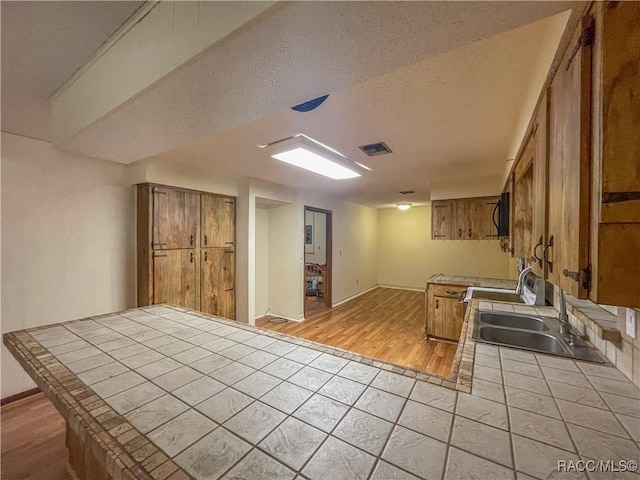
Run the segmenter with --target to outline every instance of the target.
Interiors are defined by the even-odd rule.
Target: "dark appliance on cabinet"
[[[493,212],[493,223],[497,230],[497,236],[503,238],[509,238],[509,223],[510,209],[509,205],[510,201],[510,192],[505,192],[500,195],[500,199]]]

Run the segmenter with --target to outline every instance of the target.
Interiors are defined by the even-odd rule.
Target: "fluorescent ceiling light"
[[[345,179],[358,177],[362,175],[357,172],[355,164],[334,150],[312,139],[303,135],[296,135],[265,147],[268,151],[271,157],[290,164],[328,177],[334,179]]]
[[[402,203],[397,203],[396,205],[399,210],[401,210],[405,211],[410,209],[412,205],[412,203],[404,202]]]

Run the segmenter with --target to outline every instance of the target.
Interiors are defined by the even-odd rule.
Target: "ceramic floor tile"
[[[449,453],[445,476],[445,480],[468,480],[472,479],[513,480],[514,476],[514,471],[503,466],[453,447],[451,447]]]
[[[290,480],[294,478],[295,473],[280,463],[276,461],[259,450],[254,449],[231,469],[222,479],[225,480],[270,480],[274,479],[283,480]]]
[[[209,373],[208,375],[217,380],[230,386],[253,373],[256,370],[252,368],[237,362],[232,362],[224,367],[215,370]]]
[[[366,480],[373,467],[376,458],[333,437],[329,437],[323,445],[318,450],[301,473],[306,476],[311,480],[333,480],[337,479],[346,480]]]
[[[502,382],[502,373],[500,369],[493,368],[487,367],[480,365],[474,365],[473,370],[473,376],[474,380],[479,379],[501,384]]]
[[[454,411],[456,400],[456,391],[451,389],[421,381],[417,381],[413,389],[409,398],[412,400],[422,403],[450,412]]]
[[[223,350],[231,347],[237,345],[237,343],[231,340],[224,338],[219,338],[215,340],[201,345],[201,347],[215,353],[219,353]]]
[[[640,442],[640,418],[621,414],[616,414],[616,416],[620,422],[631,436],[635,442]]]
[[[459,392],[458,397],[458,401],[456,411],[456,415],[460,415],[473,420],[485,423],[491,426],[508,430],[507,408],[504,404],[477,397],[463,392]]]
[[[66,367],[71,371],[77,374],[102,366],[106,365],[113,362],[113,359],[109,355],[102,353],[94,356],[79,360],[66,364]]]
[[[170,392],[179,388],[201,377],[201,373],[189,367],[184,366],[177,369],[152,379],[153,382],[162,388]]]
[[[358,362],[350,361],[347,365],[340,370],[337,375],[361,383],[368,385],[376,376],[380,371],[379,369]]]
[[[286,354],[297,348],[297,345],[279,340],[278,340],[265,346],[260,349],[279,356],[287,355]]]
[[[243,409],[254,401],[251,397],[231,388],[227,388],[194,407],[199,411],[218,423],[221,424]]]
[[[333,435],[371,454],[376,456],[380,454],[393,428],[393,424],[374,416],[356,409],[351,409],[334,430]]]
[[[286,380],[300,370],[304,365],[285,358],[278,358],[278,359],[262,368],[264,372],[277,377],[281,379]]]
[[[86,384],[90,385],[121,374],[128,371],[128,368],[116,362],[113,362],[78,374],[78,378]]]
[[[587,389],[553,381],[549,381],[548,384],[555,398],[566,400],[585,405],[601,408],[606,408],[606,405],[599,394],[593,389]]]
[[[623,382],[607,378],[595,376],[591,376],[589,379],[594,388],[600,392],[604,392],[633,398],[640,399],[640,389],[632,383],[628,381]]]
[[[130,335],[126,335],[130,338],[138,342],[142,342],[156,338],[165,335],[161,332],[150,328]]]
[[[197,347],[193,347],[195,348],[188,349],[173,355],[172,354],[172,358],[184,364],[189,365],[195,362],[211,355],[210,351],[203,348]]]
[[[511,424],[511,429],[512,433],[517,434],[561,448],[572,452],[574,448],[565,425],[562,421],[516,408],[509,408],[509,412]]]
[[[39,341],[42,345],[49,346],[57,345],[61,343],[46,343],[50,340],[61,340],[67,338],[63,343],[76,340],[79,338],[73,333],[73,331],[62,326],[56,326],[58,327],[53,327],[36,330],[29,332],[32,337]]]
[[[506,359],[535,364],[537,363],[534,354],[520,350],[508,348],[500,347],[500,355],[502,359]]]
[[[190,409],[150,432],[146,435],[150,440],[167,454],[171,458],[175,456],[182,451],[216,428],[218,426],[206,417],[194,410]]]
[[[125,416],[132,425],[144,435],[159,426],[172,419],[189,409],[189,406],[170,395],[164,395],[129,412]]]
[[[420,480],[419,478],[386,462],[382,460],[379,460],[370,479],[371,480]]]
[[[539,378],[543,377],[542,373],[540,369],[537,365],[531,363],[521,362],[513,360],[507,359],[502,359],[502,367],[503,371],[508,371],[525,375],[527,375]]]
[[[120,414],[125,414],[141,406],[166,394],[166,392],[150,382],[145,382],[109,397],[104,400]]]
[[[314,394],[301,406],[293,413],[293,416],[310,424],[326,432],[330,432],[338,423],[345,414],[349,408],[345,405],[341,403],[318,394]]]
[[[452,414],[442,410],[409,400],[405,406],[399,419],[398,424],[447,443],[449,437],[453,416]]]
[[[240,359],[239,361],[244,364],[256,369],[260,369],[268,365],[278,359],[279,357],[273,354],[259,350],[258,350]]]
[[[288,381],[309,390],[316,391],[322,387],[327,381],[332,378],[332,375],[326,372],[307,366],[298,372],[290,377]]]
[[[349,360],[326,353],[323,353],[309,364],[310,366],[327,372],[332,374],[336,374],[340,370],[349,363]]]
[[[640,400],[622,396],[606,393],[601,393],[602,396],[611,410],[614,412],[636,417],[640,417]]]
[[[152,351],[151,349],[141,344],[136,344],[116,349],[109,351],[109,355],[116,359],[121,361],[126,358],[127,358],[143,353]]]
[[[218,323],[218,328],[214,329],[215,334],[224,337],[231,335],[240,331],[239,329],[223,323]]]
[[[542,369],[544,375],[548,381],[554,381],[579,387],[584,388],[592,388],[591,385],[585,376],[581,373],[572,372],[543,366]]]
[[[163,359],[143,366],[136,369],[136,372],[140,374],[149,379],[152,379],[159,376],[172,371],[182,366],[180,363],[170,358],[163,358]]]
[[[58,354],[57,353],[56,357],[60,362],[66,365],[81,360],[103,353],[99,349],[93,346],[88,347],[64,353]]]
[[[289,417],[275,430],[260,443],[259,447],[279,460],[296,470],[299,470],[311,456],[326,437],[326,434],[294,418]]]
[[[476,422],[456,415],[450,444],[454,446],[462,449],[510,468],[513,468],[513,462],[511,454],[510,440],[509,433],[503,430],[491,427],[483,423]]]
[[[306,401],[312,394],[312,392],[293,384],[287,382],[283,382],[270,391],[261,398],[261,401],[288,414],[290,414]]]
[[[387,392],[376,389],[369,386],[356,403],[355,407],[366,412],[377,416],[392,422],[396,421],[405,403],[405,399]]]
[[[516,469],[526,473],[537,478],[549,479],[554,478],[587,478],[578,476],[574,477],[565,474],[560,475],[558,471],[558,461],[574,462],[580,459],[577,454],[563,450],[526,438],[514,434],[512,438],[515,458]]]
[[[416,380],[412,378],[397,374],[384,370],[382,370],[370,385],[374,387],[403,397],[408,397],[416,381]]]
[[[253,332],[246,330],[240,330],[236,332],[225,337],[229,339],[238,342],[243,342],[252,338],[256,336],[257,334]]]
[[[285,414],[261,402],[257,401],[248,406],[223,424],[229,430],[252,444],[257,444],[286,418]]]
[[[362,384],[339,376],[335,376],[324,385],[318,392],[323,395],[349,405],[353,405],[365,389],[367,387]]]
[[[216,370],[224,367],[232,363],[231,360],[221,356],[213,353],[208,356],[190,364],[190,367],[195,369],[203,373],[208,374]]]
[[[244,344],[236,344],[236,345],[229,347],[218,352],[219,354],[224,356],[233,360],[237,360],[250,354],[257,350]]]
[[[178,341],[176,338],[169,335],[164,334],[164,335],[156,337],[152,339],[146,340],[141,343],[153,349],[154,349],[168,345]],[[100,347],[104,349],[104,344]]]
[[[501,367],[500,362],[500,358],[479,353],[476,352],[474,364],[492,368],[500,369]]]
[[[307,364],[311,362],[323,353],[318,351],[304,347],[300,346],[283,356],[289,359],[303,364]]]
[[[386,461],[423,478],[441,478],[444,467],[446,448],[446,444],[397,425],[393,431],[381,457]]]
[[[507,402],[510,407],[516,407],[525,410],[543,415],[549,416],[554,418],[561,419],[561,417],[555,402],[552,397],[547,396],[510,387],[506,387]]]
[[[544,380],[525,375],[523,375],[511,372],[503,372],[504,384],[507,386],[542,394],[550,396],[551,394],[547,385]]]
[[[51,353],[55,356],[66,353],[85,348],[92,347],[89,343],[83,340],[78,339],[67,343],[50,347],[47,347],[50,353]]]
[[[119,361],[132,369],[136,369],[150,363],[158,361],[167,357],[155,351],[150,350],[150,351],[122,359]]]
[[[207,343],[208,343],[217,339],[221,337],[218,336],[213,334],[207,333],[201,333],[199,334],[191,337],[187,339],[188,342],[194,345],[201,345]]]
[[[571,424],[567,424],[579,453],[590,458],[613,460],[637,460],[640,456],[640,450],[634,442],[623,438]]]
[[[187,327],[185,327],[172,333],[172,335],[176,337],[184,340],[188,340],[190,338],[201,334],[202,332],[201,330],[193,328]]]
[[[535,354],[536,358],[539,364],[539,365],[548,367],[580,373],[579,369],[574,361],[569,359],[560,358],[552,356],[540,354]]]
[[[227,388],[225,385],[209,377],[204,376],[173,391],[172,394],[188,404],[193,406],[198,404],[217,393]]]
[[[242,392],[255,398],[259,398],[260,397],[278,385],[282,380],[278,378],[259,371],[254,373],[234,384],[234,388]]]
[[[266,346],[276,341],[276,339],[265,335],[258,335],[242,342],[243,343],[250,346],[254,348],[261,349]]]
[[[174,338],[174,342],[162,346],[156,347],[157,351],[165,355],[172,357],[179,353],[193,349],[194,347],[192,344],[182,340],[178,340]]]
[[[577,366],[581,369],[584,374],[588,376],[597,376],[615,380],[627,382],[629,379],[617,369],[613,367],[602,365],[593,364],[589,363],[577,362]]]
[[[499,351],[498,347],[490,345],[479,343],[475,344],[475,349],[476,353],[477,353],[490,356],[499,357]]]
[[[505,401],[504,387],[500,384],[480,379],[476,379],[474,378],[472,382],[472,395],[478,397],[487,399],[502,403],[506,402]]]
[[[131,371],[129,371],[94,384],[90,388],[102,398],[113,395],[145,382],[146,380],[141,376]]]
[[[565,421],[603,432],[627,438],[629,437],[625,430],[610,411],[583,405],[577,405],[574,403],[558,399],[557,402],[561,413]]]
[[[65,330],[63,331],[66,333],[51,337],[43,338],[39,340],[34,336],[35,332],[30,333],[40,344],[48,349],[52,347],[58,346],[73,342],[80,341],[85,342],[81,338]],[[86,341],[88,347],[90,346]]]
[[[174,459],[176,463],[197,480],[209,480],[213,478],[218,478],[226,471],[240,460],[252,448],[249,444],[232,434],[222,427],[219,427],[183,452]]]

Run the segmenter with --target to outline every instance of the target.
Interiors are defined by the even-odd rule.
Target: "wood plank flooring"
[[[256,322],[257,326],[273,330],[355,352],[371,357],[388,361],[412,368],[447,377],[449,377],[457,345],[434,341],[425,339],[425,309],[423,292],[378,288],[335,308],[315,311],[307,310],[306,321],[272,324],[261,318]]]
[[[45,395],[40,393],[4,406],[1,410],[1,479],[6,480],[72,480],[66,469],[68,455],[65,445],[65,421]]]

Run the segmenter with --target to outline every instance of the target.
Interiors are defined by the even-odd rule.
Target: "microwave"
[[[505,192],[500,195],[498,203],[495,207],[493,213],[493,223],[497,230],[497,236],[504,238],[504,237],[508,238],[509,236],[510,198],[510,192]]]

